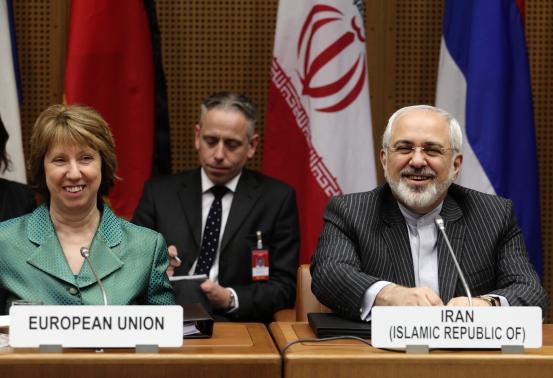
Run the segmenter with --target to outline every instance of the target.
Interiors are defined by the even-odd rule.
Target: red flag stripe
[[[117,1],[103,0],[90,1],[86,0],[73,0],[71,6],[65,85],[65,95],[67,103],[78,103],[88,105],[99,111],[109,124],[115,139],[118,164],[117,174],[121,179],[110,192],[110,203],[117,214],[126,217],[131,216],[142,192],[143,183],[150,177],[152,162],[154,117],[154,99],[153,58],[147,17],[142,0]]]

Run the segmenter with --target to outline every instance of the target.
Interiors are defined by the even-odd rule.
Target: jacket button
[[[68,290],[68,291],[71,295],[75,295],[79,293],[77,292],[79,292],[77,288],[73,287],[70,287]]]

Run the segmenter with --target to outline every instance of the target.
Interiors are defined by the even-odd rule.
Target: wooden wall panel
[[[222,90],[233,90],[248,94],[259,107],[258,132],[263,136],[264,117],[269,79],[269,73],[276,20],[277,0],[262,1],[252,0],[191,0],[189,1],[157,1],[158,18],[162,37],[163,58],[168,87],[169,106],[171,125],[172,169],[176,171],[197,166],[197,156],[193,146],[193,129],[198,119],[201,101],[211,93]],[[261,144],[258,151],[250,166],[260,170],[263,144]]]
[[[395,44],[395,95],[396,101],[394,110],[404,106],[419,104],[434,104],[441,35],[442,2],[423,0],[413,0],[411,1],[398,1],[396,5],[395,20],[396,37]]]
[[[547,322],[553,322],[553,147],[553,97],[552,93],[553,79],[553,2],[546,0],[526,0],[526,18],[525,22],[527,43],[529,55],[532,83],[533,100],[537,143],[540,180],[541,219],[544,265],[544,285],[548,293],[550,301]],[[516,158],[518,151],[512,151],[513,157]]]
[[[22,101],[21,106],[22,135],[26,157],[28,153],[30,132],[35,120],[40,112],[52,104],[61,102],[63,92],[63,65],[66,41],[65,35],[67,16],[68,0],[53,1],[49,0],[20,0],[13,2],[20,75],[20,84]]]
[[[397,39],[396,14],[396,2],[385,0],[366,0],[365,25],[367,40],[367,56],[369,75],[370,97],[371,104],[374,148],[378,182],[385,182],[379,158],[379,153],[381,146],[381,140],[388,118],[396,110],[396,43]]]

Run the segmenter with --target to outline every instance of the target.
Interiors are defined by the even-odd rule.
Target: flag
[[[21,124],[19,107],[18,84],[17,75],[18,71],[17,58],[15,39],[15,30],[13,20],[12,0],[0,0],[0,116],[9,135],[6,150],[11,162],[11,169],[2,174],[4,178],[24,183],[26,183],[26,173],[22,141]]]
[[[300,261],[308,264],[322,227],[322,215],[330,196],[369,190],[376,186],[376,179],[371,121],[362,1],[309,1],[281,0],[279,4],[269,91],[263,160],[263,171],[267,174],[282,180],[295,188],[298,202],[301,237]]]
[[[116,174],[121,178],[109,193],[110,204],[117,214],[127,218],[131,217],[141,195],[144,182],[151,176],[154,133],[154,74],[152,48],[147,14],[142,0],[113,1],[109,0],[73,0],[71,4],[65,85],[65,98],[67,103],[78,103],[93,107],[104,117],[110,126],[115,140],[118,166]]]
[[[164,74],[162,58],[161,35],[157,20],[155,0],[144,0],[144,3],[148,17],[153,52],[154,66],[155,104],[155,121],[154,140],[152,176],[171,174],[171,157],[170,134],[170,127],[168,103],[165,74]]]
[[[541,243],[537,156],[535,139],[530,77],[523,22],[524,6],[522,0],[447,0],[445,7],[438,79],[436,104],[452,113],[461,123],[465,140],[463,149],[464,159],[458,183],[477,190],[502,196],[512,200],[517,220],[522,230],[530,258],[539,274],[543,274]]]

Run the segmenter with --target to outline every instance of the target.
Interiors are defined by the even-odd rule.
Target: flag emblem
[[[302,26],[297,45],[298,60],[303,61],[303,74],[299,76],[302,84],[302,95],[317,99],[317,98],[334,97],[333,103],[314,109],[321,112],[339,112],[348,107],[360,94],[366,79],[366,70],[364,50],[365,39],[359,13],[348,18],[339,10],[332,6],[317,4],[311,9]],[[341,56],[351,57],[351,62],[340,66],[345,72],[336,78],[335,65],[335,60]],[[346,23],[341,29],[343,33],[335,38],[332,33],[335,29],[333,23]],[[358,44],[356,54],[348,54],[348,47],[354,44]],[[318,46],[324,47],[321,51],[315,51]],[[344,94],[340,93],[345,90]]]

